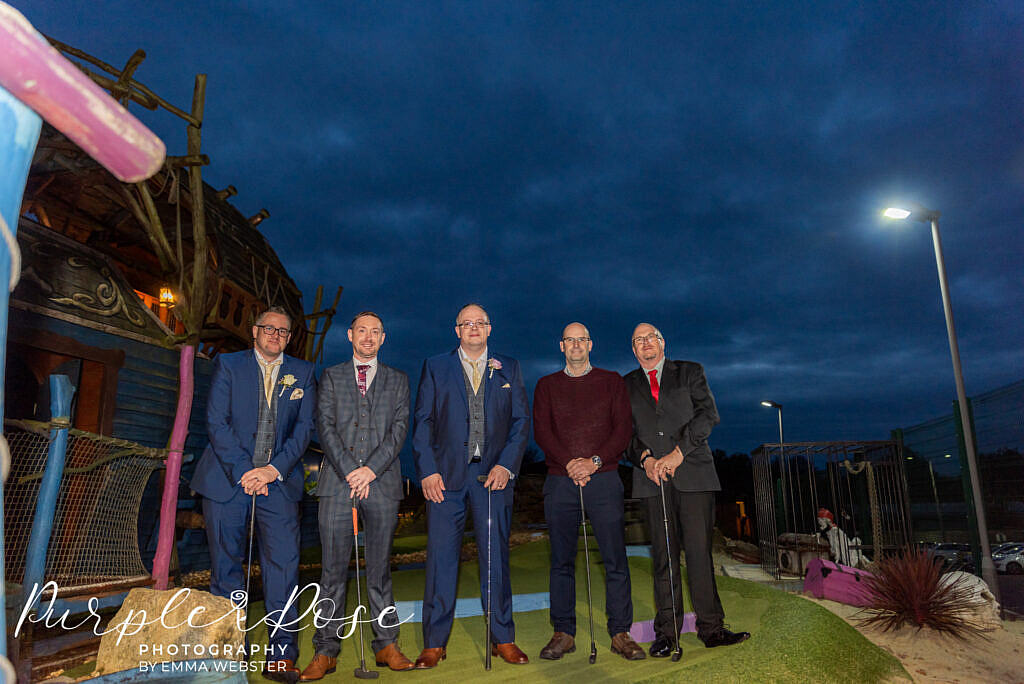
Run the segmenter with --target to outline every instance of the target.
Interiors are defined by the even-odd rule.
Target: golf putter
[[[662,479],[660,486],[666,546],[666,555],[668,558],[668,565],[670,580],[670,589],[672,606],[673,626],[675,645],[671,658],[672,662],[677,662],[681,659],[682,653],[679,641],[679,629],[674,592],[674,580],[673,565],[677,562],[671,551],[667,510],[664,488],[664,482]]]
[[[246,604],[248,608],[250,601],[250,595],[251,569],[254,531],[256,503],[256,494],[252,494],[251,497],[252,502],[249,528],[250,532],[248,550],[248,557],[246,583],[245,591],[246,593]]]
[[[586,529],[586,516],[584,506],[583,493],[583,489],[582,485],[578,485],[580,497],[581,513],[581,524],[583,531],[586,569],[589,627],[590,631],[591,649],[589,660],[590,665],[595,664],[597,656],[597,652],[594,637],[592,606],[591,577],[589,559],[589,547]]]
[[[352,515],[354,541],[356,576],[357,602],[356,618],[358,622],[360,653],[360,666],[354,670],[354,676],[359,679],[375,679],[379,677],[379,672],[367,670],[365,663],[362,621],[358,619],[358,608],[362,608],[361,597],[361,591],[359,581],[358,525],[357,509],[354,504],[351,509]]]
[[[485,633],[485,671],[491,670],[491,529],[492,521],[491,498],[491,490],[488,488],[488,510],[487,533],[487,582],[485,618],[486,622]],[[481,475],[477,478],[481,483],[485,483],[487,479],[487,475]]]

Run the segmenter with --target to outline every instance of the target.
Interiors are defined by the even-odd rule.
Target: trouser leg
[[[549,574],[550,616],[554,631],[575,635],[576,628],[575,611],[576,598],[575,577],[575,564],[579,534],[580,512],[577,488],[569,477],[549,475],[545,485],[544,504],[550,542],[550,570]]]
[[[631,596],[631,583],[627,558],[625,549],[623,487],[617,471],[595,474],[583,489],[585,509],[600,551],[605,570],[607,628],[610,635],[631,631],[633,612]]]
[[[678,519],[682,534],[682,545],[685,554],[690,597],[696,616],[698,636],[704,639],[723,625],[724,611],[717,590],[714,573],[712,550],[714,519],[714,492],[678,492]]]

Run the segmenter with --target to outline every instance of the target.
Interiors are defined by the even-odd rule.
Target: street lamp
[[[785,460],[784,449],[782,409],[782,405],[776,402],[767,400],[760,401],[762,406],[769,408],[775,408],[778,412],[780,463],[780,469],[783,479],[786,483],[783,490],[783,495],[784,517],[788,524],[790,516],[786,490],[791,482],[791,478],[787,477],[788,473],[788,465]],[[795,512],[794,510],[793,523],[793,532],[797,532],[796,525]]]
[[[981,547],[981,559],[982,575],[998,602],[999,595],[996,575],[990,552],[985,511],[981,494],[974,444],[974,437],[970,420],[953,317],[939,229],[939,220],[940,212],[917,206],[910,209],[893,207],[887,208],[882,214],[888,218],[902,220],[908,219],[930,223],[944,311],[952,360],[967,461]]]

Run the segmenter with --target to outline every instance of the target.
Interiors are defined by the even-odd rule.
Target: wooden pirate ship
[[[105,473],[124,468],[103,449],[70,448],[56,511],[55,532],[44,549],[48,580],[56,571],[58,556],[69,548],[96,546],[75,536],[109,537],[93,519],[98,497],[123,498],[134,502],[116,518],[129,527],[126,569],[97,572],[74,558],[60,574],[60,597],[73,612],[75,600],[100,595],[105,606],[116,606],[127,587],[144,584],[166,589],[172,572],[209,568],[202,521],[188,483],[194,460],[205,445],[205,399],[215,354],[252,347],[251,326],[257,314],[269,306],[281,306],[291,315],[295,331],[288,352],[315,362],[322,357],[324,340],[342,290],[338,288],[332,306],[321,309],[324,288],[318,288],[313,313],[304,314],[301,293],[258,226],[270,215],[265,209],[248,218],[230,203],[235,187],[218,190],[203,182],[201,171],[211,160],[200,150],[206,76],[198,75],[189,111],[171,105],[133,77],[146,55],[139,50],[120,69],[51,38],[50,43],[124,106],[167,111],[186,123],[186,154],[167,157],[163,167],[148,179],[130,184],[119,180],[55,128],[44,123],[26,184],[16,236],[21,255],[20,280],[10,299],[4,411],[8,432],[50,422],[51,375],[67,375],[75,389],[69,412],[69,426],[85,443],[105,445],[124,458],[154,458],[135,492],[117,491]],[[5,490],[5,565],[8,588],[26,581],[27,539],[14,538],[39,515],[31,488],[43,475],[22,463],[17,487]],[[90,655],[89,643],[82,651],[19,671],[50,671]],[[303,529],[316,544],[316,517],[307,516]],[[21,644],[21,658],[32,660],[32,647]],[[19,454],[12,453],[12,474],[19,466]]]

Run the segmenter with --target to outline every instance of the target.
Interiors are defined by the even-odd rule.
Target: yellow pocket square
[[[290,396],[290,400],[296,400],[300,399],[304,396],[304,392],[302,388],[298,388],[293,390]]]
[[[510,388],[510,384],[508,383],[504,383],[506,384],[502,385],[502,389],[506,389]]]

